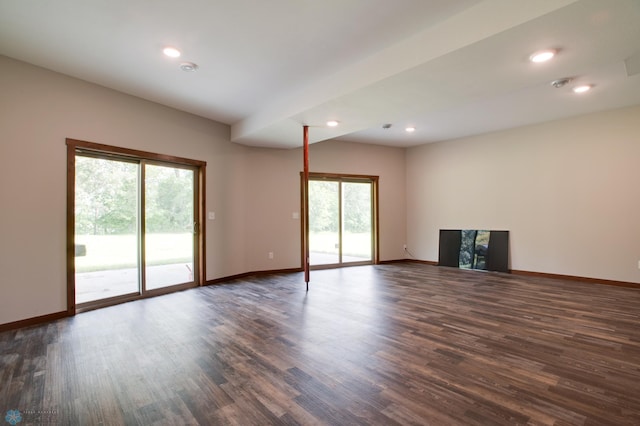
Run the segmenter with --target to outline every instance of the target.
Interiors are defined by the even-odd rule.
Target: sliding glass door
[[[139,245],[138,241],[139,227],[138,205],[139,165],[134,162],[78,155],[75,162],[75,267],[76,303],[84,303],[129,294],[139,293]]]
[[[70,264],[74,275],[69,287],[73,292],[73,305],[88,306],[105,305],[126,299],[197,285],[202,274],[199,252],[202,240],[199,225],[200,212],[199,193],[199,182],[203,172],[197,165],[171,163],[129,155],[119,155],[95,150],[75,148],[73,152],[72,200],[73,222],[72,235],[74,251]]]
[[[341,246],[342,250],[342,262],[371,262],[373,258],[373,184],[370,182],[358,182],[344,181],[342,184],[341,210],[342,240]]]
[[[340,208],[339,204],[340,196],[340,183],[335,181],[315,180],[309,180],[309,253],[310,265],[340,264]]]
[[[375,194],[377,179],[373,177],[361,177],[313,174],[309,182],[309,251],[310,265],[318,267],[339,266],[346,264],[374,264],[376,248],[375,219]]]
[[[145,209],[145,265],[146,289],[150,290],[193,281],[195,220],[194,201],[194,171],[189,169],[181,169],[164,165],[146,164],[145,169],[145,195],[144,199]]]

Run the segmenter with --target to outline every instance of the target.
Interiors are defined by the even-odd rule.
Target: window
[[[316,268],[377,263],[377,176],[337,175],[310,173],[309,182],[309,258],[311,268]]]
[[[79,310],[89,309],[177,290],[203,284],[204,278],[204,230],[202,226],[205,163],[201,162],[68,139],[68,197],[67,231],[68,311],[72,314]]]

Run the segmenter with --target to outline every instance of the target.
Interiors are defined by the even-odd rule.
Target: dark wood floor
[[[359,424],[480,425],[509,424],[556,425],[640,425],[640,290],[636,289],[434,267],[412,263],[313,271],[310,292],[306,295],[301,273],[239,279],[229,284],[200,288],[94,311],[49,324],[0,334],[0,415],[13,408],[21,411],[23,422],[84,425],[152,424],[251,425],[286,424],[355,425]]]

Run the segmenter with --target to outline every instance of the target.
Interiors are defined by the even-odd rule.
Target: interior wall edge
[[[0,324],[0,332],[4,332],[19,329],[51,322],[60,319],[70,316],[67,311],[62,311],[53,313],[25,319],[15,321],[2,324]]]

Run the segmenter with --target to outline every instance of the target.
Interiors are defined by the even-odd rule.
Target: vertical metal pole
[[[304,200],[304,235],[303,239],[304,251],[304,272],[306,285],[306,289],[308,292],[310,279],[309,250],[309,173],[309,154],[308,150],[309,146],[308,135],[308,127],[306,124],[303,128],[303,162],[304,166],[303,170]]]

